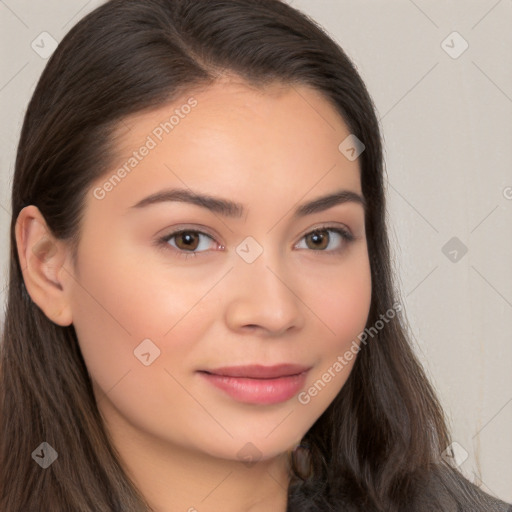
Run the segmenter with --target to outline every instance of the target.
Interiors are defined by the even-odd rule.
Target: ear
[[[72,315],[68,298],[72,276],[70,272],[64,265],[69,257],[69,249],[63,241],[56,239],[48,228],[42,215],[36,206],[31,205],[22,209],[18,216],[15,228],[15,233],[18,255],[27,291],[32,299],[52,322],[62,326],[66,326],[72,324]]]

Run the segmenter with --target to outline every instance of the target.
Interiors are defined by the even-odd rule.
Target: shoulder
[[[368,496],[362,497],[362,493],[356,496],[349,482],[345,479],[341,478],[335,482],[317,481],[296,482],[290,486],[287,512],[324,512],[328,510],[342,510],[346,512],[381,512],[385,509],[400,512],[512,512],[512,505],[490,495],[464,477],[460,471],[445,465],[435,465],[426,470],[420,471],[404,479],[400,490],[401,498],[395,498],[394,504],[389,508],[390,502],[386,505],[369,502]],[[405,491],[406,487],[412,491]]]
[[[413,510],[419,512],[435,510],[441,512],[512,512],[512,505],[492,496],[463,476],[461,472],[456,469],[444,465],[434,467],[430,473],[426,483],[422,485],[417,494]]]

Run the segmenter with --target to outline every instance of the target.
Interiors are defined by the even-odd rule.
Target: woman
[[[472,485],[442,457],[451,444],[442,410],[408,340],[392,278],[386,224],[380,132],[370,96],[349,58],[313,21],[278,0],[111,0],[81,20],[61,42],[39,81],[25,116],[13,180],[10,278],[5,330],[1,350],[1,456],[0,503],[2,511],[304,511],[505,511],[509,506]]]

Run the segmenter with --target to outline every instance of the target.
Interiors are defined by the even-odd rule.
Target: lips
[[[245,366],[217,368],[212,370],[198,372],[203,381],[218,389],[224,394],[239,402],[256,405],[268,405],[286,402],[296,395],[305,385],[310,368],[301,365],[283,364],[285,365],[269,366],[253,365]]]
[[[260,379],[274,379],[282,377],[286,377],[300,374],[310,369],[310,367],[302,365],[286,363],[272,366],[256,365],[251,365],[224,367],[206,370],[202,370],[202,372],[220,376],[245,378]]]

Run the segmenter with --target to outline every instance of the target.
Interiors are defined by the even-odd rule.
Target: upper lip
[[[296,364],[280,364],[275,366],[253,365],[222,367],[209,370],[201,370],[207,373],[225,376],[267,379],[295,375],[302,373],[310,369],[310,367]]]

